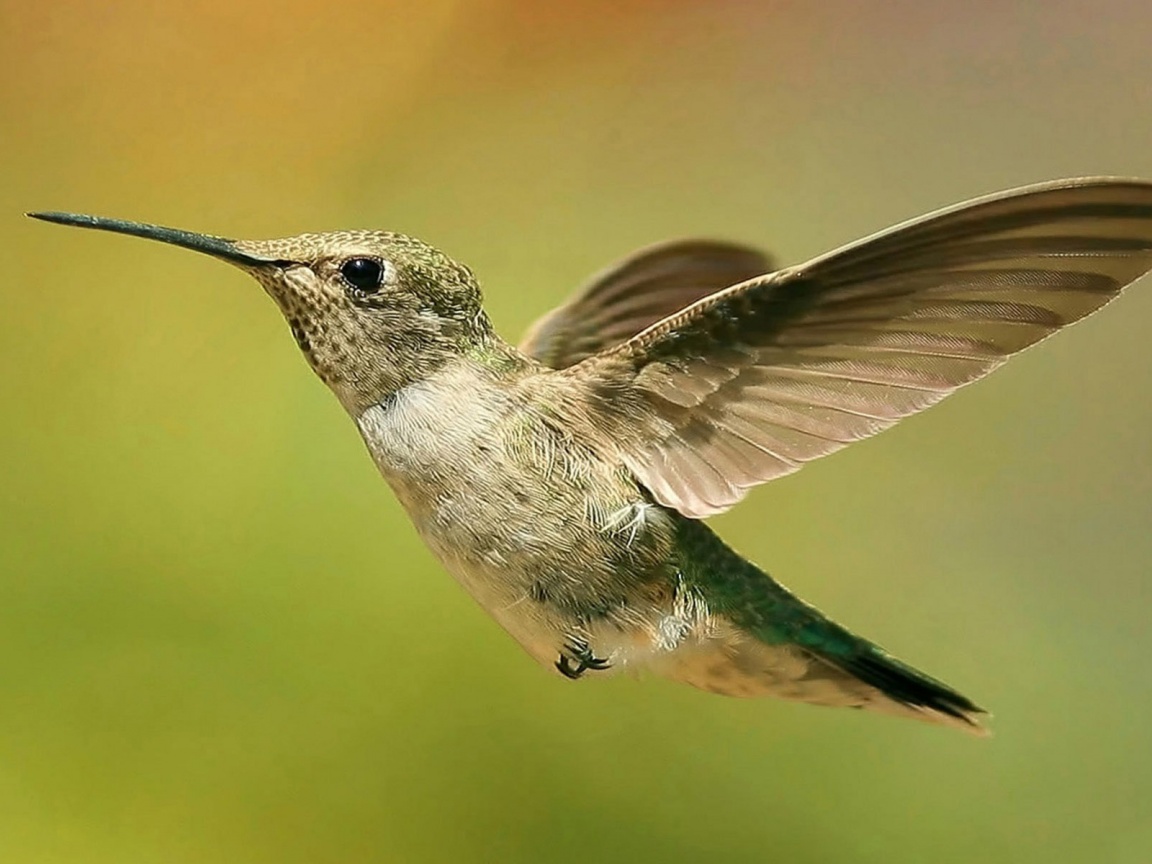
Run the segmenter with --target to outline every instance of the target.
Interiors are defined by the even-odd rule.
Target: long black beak
[[[241,251],[232,240],[168,227],[88,215],[57,212],[34,212],[25,214],[30,217],[49,222],[77,227],[103,230],[156,240],[200,252],[244,266],[254,266],[283,263],[274,259],[260,258]]]

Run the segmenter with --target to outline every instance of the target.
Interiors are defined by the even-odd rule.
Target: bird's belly
[[[614,537],[588,521],[582,506],[572,501],[564,517],[514,505],[499,489],[487,489],[483,496],[467,490],[444,490],[432,501],[415,499],[403,491],[403,483],[392,483],[427,546],[472,597],[536,659],[551,666],[564,643],[577,636],[591,641],[594,630],[618,633],[624,640],[646,620],[660,616],[655,606],[661,605],[667,592],[656,591],[644,580],[622,570],[614,552]]]
[[[646,665],[654,656],[677,649],[697,628],[694,610],[688,609],[669,561],[663,511],[642,500],[599,507],[570,493],[552,490],[552,507],[530,495],[528,505],[522,505],[523,492],[505,484],[488,485],[481,494],[466,484],[442,486],[436,496],[423,495],[402,478],[389,480],[428,547],[471,596],[534,658],[551,668],[567,643],[585,641],[595,655],[609,660],[616,669]]]
[[[658,674],[682,679],[681,669],[692,667],[706,645],[713,650],[719,625],[698,595],[682,586],[667,549],[664,511],[643,502],[630,503],[598,517],[588,503],[568,499],[561,510],[518,507],[500,483],[479,496],[469,489],[446,487],[434,500],[414,492],[403,479],[390,481],[429,549],[466,590],[533,658],[551,669],[566,645],[577,639],[585,642],[596,657],[608,660],[613,670],[650,668]]]
[[[555,660],[566,633],[577,627],[576,618],[570,613],[540,599],[540,591],[524,575],[535,563],[501,555],[502,563],[497,563],[494,556],[466,554],[451,545],[438,542],[423,531],[426,543],[446,569],[492,618],[498,622],[528,653],[541,663],[550,664]]]
[[[543,425],[532,426],[523,411],[497,410],[494,399],[461,402],[459,392],[450,407],[436,394],[419,390],[399,395],[390,407],[370,408],[359,420],[361,431],[378,466],[432,552],[471,595],[538,660],[552,665],[564,644],[578,638],[622,661],[669,633],[677,582],[671,551],[672,531],[669,513],[648,501],[630,476],[579,447],[558,443]]]

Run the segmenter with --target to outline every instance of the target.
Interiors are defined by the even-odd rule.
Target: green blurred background
[[[7,0],[0,4],[0,229],[3,233],[0,461],[0,862],[214,862],[1096,862],[1144,864],[1152,859],[1152,678],[1149,674],[1152,280],[1108,309],[918,419],[758,491],[715,525],[730,542],[830,613],[994,709],[996,737],[986,742],[915,723],[768,701],[730,701],[657,680],[567,683],[535,666],[454,584],[422,546],[334,400],[307,370],[276,311],[248,277],[207,259],[156,244],[32,223],[22,210],[68,208],[250,238],[346,227],[386,227],[424,236],[480,273],[496,324],[511,337],[591,272],[640,244],[696,233],[765,244],[789,263],[936,207],[1021,183],[1081,174],[1152,175],[1152,9],[1136,2],[942,3],[423,0],[419,3]]]

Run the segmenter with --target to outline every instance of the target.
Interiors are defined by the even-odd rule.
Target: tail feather
[[[951,727],[980,736],[989,734],[979,720],[984,711],[959,693],[893,659],[869,643],[863,643],[868,649],[855,657],[832,660],[794,644],[769,645],[743,634],[740,629],[717,620],[711,637],[668,656],[655,666],[658,673],[711,692],[736,697],[771,697],[814,705],[856,708]]]
[[[912,708],[937,713],[963,722],[977,732],[985,732],[976,717],[986,712],[966,697],[944,684],[888,655],[875,646],[867,643],[867,648],[851,658],[835,663],[843,670],[863,682],[875,688],[894,701]]]
[[[986,712],[957,691],[885,653],[880,647],[848,631],[790,592],[757,567],[735,553],[701,522],[683,519],[677,524],[682,573],[688,586],[699,594],[713,617],[705,635],[692,650],[680,652],[665,665],[664,674],[713,692],[743,696],[767,695],[815,704],[856,707],[957,727],[981,735],[987,734],[978,717]]]

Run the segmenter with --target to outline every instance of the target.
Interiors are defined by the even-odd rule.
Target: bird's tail
[[[685,519],[680,530],[681,570],[690,587],[699,593],[718,623],[694,651],[678,651],[664,673],[710,691],[741,696],[769,695],[816,704],[855,707],[956,727],[977,734],[987,734],[979,719],[984,711],[957,691],[891,656],[880,647],[846,630],[794,595],[754,565],[737,555],[702,523]]]
[[[847,656],[825,656],[820,658],[832,667],[844,672],[883,695],[886,703],[869,706],[880,710],[958,727],[979,735],[988,735],[987,731],[978,718],[986,712],[965,696],[945,684],[891,656],[878,646],[857,637],[858,647]]]

